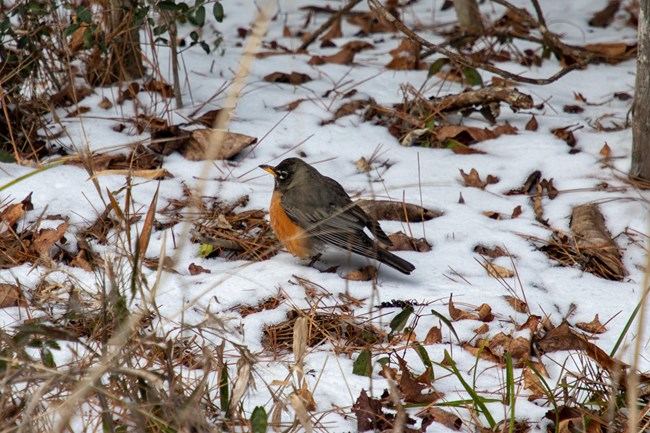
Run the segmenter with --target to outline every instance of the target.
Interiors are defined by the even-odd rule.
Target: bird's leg
[[[314,264],[319,261],[322,255],[321,253],[317,253],[316,255],[312,256],[310,261],[308,264],[309,267],[314,267]]]

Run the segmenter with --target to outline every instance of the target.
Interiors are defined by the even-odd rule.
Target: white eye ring
[[[286,178],[288,174],[286,171],[279,171],[277,174],[278,179],[282,180],[286,179]]]

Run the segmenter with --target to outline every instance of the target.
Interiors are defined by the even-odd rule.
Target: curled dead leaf
[[[343,277],[347,280],[354,281],[371,281],[375,279],[377,275],[377,267],[369,265],[359,269],[352,271]]]
[[[607,330],[605,326],[599,321],[599,316],[597,313],[594,318],[591,322],[580,322],[576,323],[576,327],[586,332],[597,334],[605,333]]]
[[[257,138],[241,134],[228,131],[222,131],[215,129],[198,129],[191,132],[190,140],[182,151],[183,156],[188,159],[193,161],[197,161],[209,159],[230,159],[246,147],[257,142]]]
[[[475,168],[472,168],[469,174],[465,173],[461,168],[460,173],[463,179],[465,187],[474,187],[478,188],[483,189],[489,184],[494,184],[498,182],[499,178],[495,176],[489,175],[486,181],[482,180],[478,172]]]
[[[312,80],[310,76],[306,74],[302,73],[294,72],[289,73],[279,72],[275,72],[265,76],[263,79],[268,82],[282,83],[286,83],[294,85],[298,85],[303,84]]]
[[[490,322],[494,319],[494,315],[492,314],[492,310],[490,306],[485,303],[483,304],[477,308],[478,315],[478,319],[483,322]]]
[[[509,295],[505,295],[504,298],[507,302],[516,312],[520,313],[524,313],[528,312],[528,306],[526,302],[518,298]]]
[[[387,248],[388,251],[408,251],[427,252],[431,250],[431,245],[424,239],[418,239],[412,238],[404,233],[400,231],[389,235],[389,238],[393,244],[393,245]]]
[[[46,255],[49,251],[49,250],[55,243],[60,241],[67,230],[68,226],[68,222],[63,222],[54,229],[41,229],[35,237],[32,244],[35,252],[40,255]]]
[[[442,212],[425,208],[418,205],[398,201],[382,200],[360,200],[354,203],[361,208],[370,216],[377,220],[397,221],[408,222],[418,222],[427,221],[442,216]]]
[[[448,307],[450,316],[453,321],[464,320],[478,320],[478,315],[472,312],[464,311],[456,308],[453,302],[452,296],[450,296],[449,303]]]
[[[442,342],[442,333],[440,328],[436,326],[432,326],[429,330],[423,342],[424,345],[438,344],[438,343]]]
[[[495,278],[499,279],[510,278],[514,276],[514,272],[511,270],[501,266],[487,262],[484,265],[486,270],[489,275]]]

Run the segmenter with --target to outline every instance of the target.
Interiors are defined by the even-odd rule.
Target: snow
[[[429,310],[446,315],[450,294],[458,306],[489,304],[497,317],[490,325],[489,335],[515,332],[512,321],[522,324],[528,316],[514,311],[502,297],[513,291],[526,299],[532,312],[558,325],[566,318],[572,324],[591,321],[597,313],[609,330],[594,342],[609,354],[639,300],[642,288],[648,220],[648,193],[631,187],[624,180],[630,165],[631,129],[607,133],[593,129],[594,120],[608,113],[622,123],[632,102],[613,99],[614,92],[633,92],[635,62],[595,65],[571,73],[549,86],[517,85],[544,107],[514,114],[503,105],[499,123],[506,120],[519,129],[518,135],[506,135],[471,146],[486,154],[458,155],[449,150],[402,147],[386,129],[352,115],[322,126],[345,100],[340,96],[353,88],[358,91],[354,99],[374,98],[380,105],[401,102],[400,85],[407,83],[434,96],[461,91],[459,85],[427,77],[427,71],[388,71],[384,67],[390,59],[388,52],[400,42],[392,35],[373,35],[367,38],[376,48],[357,54],[354,65],[308,65],[309,55],[291,54],[257,58],[228,129],[261,139],[252,151],[246,150],[233,161],[191,162],[176,153],[164,158],[164,166],[174,177],[159,182],[135,178],[133,193],[137,211],[145,214],[160,184],[159,210],[170,200],[182,198],[182,184],[192,188],[204,183],[203,195],[230,202],[247,193],[251,199],[246,209],[267,209],[274,181],[256,166],[276,163],[289,156],[302,156],[324,174],[339,180],[352,195],[403,200],[444,212],[441,217],[422,223],[381,222],[386,233],[402,231],[427,240],[434,247],[428,252],[397,252],[417,267],[409,277],[381,265],[376,283],[348,281],[340,277],[368,261],[330,250],[318,268],[341,265],[335,273],[322,273],[284,252],[262,263],[198,258],[198,245],[187,243],[187,225],[174,226],[175,243],[169,230],[153,234],[147,253],[148,257],[171,256],[176,274],[164,271],[156,293],[161,329],[179,329],[179,324],[202,324],[209,312],[222,319],[232,340],[245,345],[261,361],[255,366],[258,379],[268,384],[288,376],[292,354],[274,359],[262,346],[262,327],[283,321],[288,310],[313,306],[294,275],[324,287],[323,305],[335,305],[342,293],[364,301],[352,314],[369,315],[385,330],[398,308],[376,309],[381,302],[397,299],[428,303],[414,330],[419,339],[440,322]],[[166,101],[140,93],[138,107],[131,100],[103,111],[97,104],[105,96],[113,100],[120,90],[100,89],[80,103],[92,109],[82,116],[62,119],[67,134],[61,138],[64,146],[79,150],[125,152],[126,146],[146,138],[129,128],[120,134],[111,129],[122,118],[129,119],[145,110],[179,124],[202,103],[205,111],[220,107],[229,89],[221,90],[237,68],[242,49],[235,28],[248,28],[254,17],[254,1],[224,2],[227,17],[217,28],[223,32],[225,53],[206,56],[198,46],[183,52],[182,76],[185,108],[165,112]],[[618,246],[624,248],[623,261],[630,274],[623,282],[608,281],[575,268],[560,266],[536,248],[527,236],[547,240],[552,233],[536,221],[528,196],[504,194],[520,187],[532,171],[538,170],[562,192],[555,200],[543,199],[544,216],[554,228],[568,232],[571,209],[578,205],[597,201]],[[19,201],[32,191],[34,207],[19,224],[29,224],[45,213],[67,215],[73,233],[93,220],[105,208],[85,169],[62,164],[4,189],[2,197]],[[377,398],[387,386],[376,365],[372,378],[351,375],[354,356],[335,355],[328,345],[309,350],[304,371],[328,431],[356,430],[355,418],[341,416],[335,406],[347,412],[363,388]],[[589,30],[586,21],[604,2],[543,1],[550,29],[562,34],[568,44],[635,40],[635,31],[618,21],[609,29]],[[290,29],[298,31],[305,17],[298,7],[332,2],[297,0],[281,3],[282,13],[271,23],[265,39],[295,49],[299,39],[282,37],[285,15]],[[506,278],[507,287],[487,274],[475,246],[504,247],[512,257],[497,258],[495,264],[517,270],[517,278]],[[439,11],[440,2],[419,2],[408,6],[405,21],[432,24],[453,22],[453,10]],[[426,347],[432,360],[441,362],[444,350],[451,351],[462,372],[473,370],[476,358],[458,347],[448,329],[443,325],[443,343]],[[65,278],[25,265],[0,271],[0,282],[17,282],[32,290],[42,278],[61,281]],[[501,396],[505,372],[482,360],[478,365],[476,389]],[[549,408],[530,403],[522,390],[515,413],[529,419],[536,431],[545,431],[544,414]],[[458,381],[437,367],[435,387],[448,401],[467,397]],[[274,71],[307,73],[314,80],[301,86],[263,82],[262,77]],[[277,308],[241,317],[233,308],[243,305],[253,306],[281,292],[288,299]],[[547,77],[561,68],[555,60],[546,60],[541,67],[527,69],[514,63],[497,65],[527,76]],[[489,173],[501,178],[483,190],[463,186],[459,170],[469,171],[474,167],[484,179]],[[124,203],[125,175],[109,175],[96,178],[102,194],[117,190],[116,201]],[[369,157],[376,149],[392,166],[361,174],[353,163],[361,157]],[[550,129],[570,125],[583,127],[575,132],[580,153],[570,154],[568,145],[551,134]],[[270,402],[269,390],[260,383],[243,400],[247,411]],[[32,171],[32,167],[1,163],[0,185]],[[553,381],[559,380],[560,366],[572,354],[557,351],[544,359]],[[461,341],[472,340],[481,321],[453,322]],[[13,327],[25,316],[19,308],[0,310],[2,327]],[[629,363],[634,339],[639,338],[635,323],[616,356]],[[649,371],[648,343],[650,321],[645,321],[639,371]],[[590,103],[581,114],[565,114],[563,104],[576,104],[574,93],[581,93]],[[94,276],[77,268],[62,267],[91,290],[96,287]],[[509,216],[517,205],[524,211],[517,219],[490,220],[482,212],[493,211]],[[167,50],[156,47],[163,75],[170,82]],[[423,371],[422,364],[412,350],[401,352],[413,370]],[[606,142],[612,149],[611,167],[603,166],[599,151]],[[344,23],[340,45],[355,38],[356,27]],[[500,16],[501,6],[486,3],[481,10],[490,17]],[[276,108],[300,98],[308,99],[290,113]],[[108,258],[119,245],[115,238],[110,246],[93,245]],[[318,41],[309,48],[310,54],[332,54],[339,49],[320,49]],[[192,262],[212,272],[191,276],[187,268]],[[462,122],[486,128],[490,126],[476,114]],[[534,133],[523,129],[533,113],[540,127]],[[602,181],[621,189],[611,192],[594,189]],[[490,405],[498,419],[507,416],[503,408]],[[155,280],[155,270],[144,270],[151,285]],[[316,16],[309,29],[315,29],[324,18]],[[201,179],[205,164],[209,164],[208,178]],[[424,33],[429,40],[440,41],[433,33]],[[443,431],[436,423],[428,431]],[[491,74],[481,73],[487,83]],[[62,351],[57,360],[68,359]]]

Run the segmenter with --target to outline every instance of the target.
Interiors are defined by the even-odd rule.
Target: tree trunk
[[[630,172],[631,177],[650,181],[650,27],[648,21],[650,17],[650,0],[641,0],[640,4],[638,22],[638,41],[637,66],[634,103],[633,108],[633,133],[632,162]]]
[[[456,13],[461,31],[467,34],[476,36],[484,34],[484,28],[476,0],[453,0],[453,2]]]

